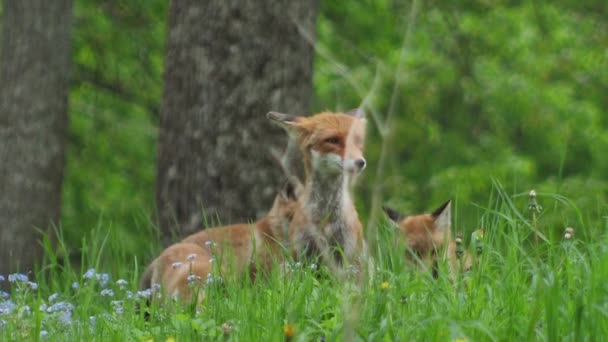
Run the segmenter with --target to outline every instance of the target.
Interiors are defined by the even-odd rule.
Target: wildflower
[[[205,242],[205,246],[207,247],[211,247],[215,246],[215,243],[210,240],[209,240]]]
[[[300,268],[301,267],[301,263],[300,262],[296,262],[294,266],[296,268]]]
[[[2,275],[0,275],[0,282],[1,282],[5,281],[5,277]]]
[[[127,281],[123,279],[118,279],[120,280],[117,280],[116,284],[118,285],[121,290],[125,288],[128,283]]]
[[[122,301],[115,300],[111,302],[111,303],[113,307],[115,312],[120,315],[123,314],[124,310],[123,305],[122,307],[123,303]]]
[[[72,311],[66,311],[68,310],[64,311],[63,311],[59,320],[62,324],[66,325],[70,325],[72,322]]]
[[[38,284],[34,282],[28,281],[28,283],[27,283],[30,288],[30,289],[34,290],[34,291],[38,289]]]
[[[28,280],[28,276],[25,274],[13,273],[8,276],[8,281],[11,283],[17,282],[18,281],[23,282],[27,282]]]
[[[127,299],[132,299],[133,297],[134,296],[132,291],[127,291],[126,290],[125,295]]]
[[[63,311],[72,311],[74,307],[71,303],[63,301],[62,302],[58,302],[52,305],[45,310],[49,313]]]
[[[381,283],[380,287],[382,290],[386,290],[390,289],[390,283],[385,281]]]
[[[90,268],[92,269],[87,270],[85,274],[83,276],[84,279],[91,279],[96,276],[96,272],[94,268]]]
[[[206,281],[205,281],[207,285],[209,285],[213,283],[214,279],[212,274],[210,273],[208,273],[206,279]]]
[[[109,274],[105,273],[101,274],[97,274],[96,277],[102,287],[106,287],[107,283],[108,285],[109,279],[110,279]]]
[[[213,257],[212,256],[209,260],[209,263],[212,264],[215,262],[215,258]]]
[[[49,334],[50,333],[46,330],[41,330],[40,333],[40,338],[46,338]]]
[[[193,253],[194,254],[191,254],[187,256],[187,260],[191,262],[195,259],[197,255]]]
[[[6,292],[2,291],[0,291],[0,299],[6,300],[7,299],[10,297],[10,294]]]
[[[196,280],[200,280],[201,278],[201,277],[194,274],[190,274],[187,276],[187,280],[189,284],[193,284]]]
[[[48,306],[47,305],[43,303],[43,304],[40,305],[39,310],[39,311],[43,312],[47,310]]]
[[[31,314],[31,310],[29,306],[27,305],[26,305],[21,308],[21,313],[23,316],[27,316]]]
[[[109,289],[103,289],[101,292],[101,296],[106,297],[113,297],[114,295],[114,294],[113,290]]]
[[[574,228],[570,227],[567,227],[565,230],[564,239],[569,240],[574,236]]]
[[[52,303],[53,302],[59,297],[59,294],[57,293],[53,293],[55,294],[50,295],[48,299],[48,301]]]
[[[77,290],[78,290],[80,286],[78,282],[77,283],[76,281],[72,283],[72,289]]]
[[[96,321],[96,317],[94,316],[90,316],[89,319],[90,324],[93,328],[95,325]]]
[[[295,329],[293,326],[286,323],[283,327],[283,332],[286,339],[291,339],[295,334]]]
[[[310,266],[311,271],[312,270],[316,270],[317,269],[317,265],[316,263],[312,263]]]
[[[172,264],[172,268],[175,269],[177,269],[181,267],[184,264],[181,262],[175,262]]]
[[[145,289],[147,290],[143,290],[137,291],[136,296],[140,299],[147,299],[151,296],[152,292],[152,290],[150,289]]]
[[[16,304],[10,300],[8,300],[0,303],[0,315],[10,313],[16,306]]]

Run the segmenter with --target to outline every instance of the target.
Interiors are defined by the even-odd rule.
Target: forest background
[[[378,0],[351,2],[321,1],[316,24],[312,113],[327,109],[351,109],[366,99],[369,111],[381,118],[392,111],[388,137],[374,119],[370,120],[366,157],[369,165],[357,187],[356,196],[363,218],[368,219],[373,189],[382,188],[383,201],[409,214],[431,210],[448,199],[456,200],[455,229],[467,233],[483,225],[484,206],[498,184],[515,196],[521,209],[526,207],[528,190],[535,188],[541,198],[550,193],[543,201],[546,231],[558,231],[584,221],[591,230],[604,230],[608,189],[608,114],[608,22],[608,5],[603,1],[457,1],[423,1],[406,51],[402,47],[408,24],[409,1]],[[136,257],[143,264],[157,251],[161,240],[154,230],[156,160],[167,25],[167,0],[131,1],[78,0],[74,2],[67,158],[63,186],[61,226],[69,257],[79,259],[81,240],[97,228],[108,233],[110,242],[128,258]],[[387,147],[386,169],[379,174],[376,167],[384,143]],[[578,233],[583,237],[595,235],[590,230]]]

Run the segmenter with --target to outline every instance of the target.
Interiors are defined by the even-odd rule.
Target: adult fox
[[[273,112],[268,113],[268,118],[286,130],[301,153],[304,163],[305,174],[304,187],[298,198],[298,207],[289,226],[289,242],[293,257],[297,259],[318,259],[334,271],[342,269],[343,264],[359,266],[360,258],[367,252],[361,224],[351,196],[353,179],[365,168],[366,162],[363,156],[366,122],[360,109],[347,113],[323,112],[309,117],[295,116]]]

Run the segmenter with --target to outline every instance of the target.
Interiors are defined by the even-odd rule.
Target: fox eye
[[[327,143],[331,144],[336,145],[340,144],[340,138],[338,137],[331,137],[326,139],[325,138],[324,142]]]

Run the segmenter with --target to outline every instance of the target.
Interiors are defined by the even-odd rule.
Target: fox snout
[[[362,171],[365,167],[366,163],[365,159],[361,158],[356,158],[358,159],[348,159],[344,160],[344,169],[349,172],[353,172],[358,173]]]

